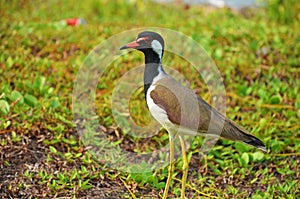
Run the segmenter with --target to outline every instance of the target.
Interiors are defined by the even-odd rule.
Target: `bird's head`
[[[140,33],[139,33],[136,39],[136,40],[121,47],[120,50],[126,49],[130,48],[138,50],[144,53],[145,55],[149,53],[156,53],[159,57],[161,59],[163,54],[164,48],[164,41],[161,35],[157,33],[149,31],[145,31]]]

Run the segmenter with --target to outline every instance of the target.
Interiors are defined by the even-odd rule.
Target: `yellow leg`
[[[185,195],[186,181],[188,173],[188,162],[186,152],[185,144],[184,140],[182,136],[179,136],[180,141],[182,150],[183,161],[183,165],[182,169],[183,171],[182,180],[181,197],[181,199],[185,199]]]
[[[170,134],[170,154],[169,159],[170,157],[170,163],[169,168],[168,177],[165,188],[163,196],[163,199],[166,199],[168,195],[168,192],[171,180],[173,175],[174,169],[174,140],[172,136]]]

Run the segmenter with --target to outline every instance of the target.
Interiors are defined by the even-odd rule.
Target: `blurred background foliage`
[[[128,174],[111,170],[100,160],[93,158],[80,141],[73,123],[71,110],[73,82],[80,67],[88,53],[97,45],[113,35],[132,28],[145,27],[159,27],[172,29],[188,35],[200,44],[214,60],[222,75],[227,93],[227,115],[263,140],[270,151],[265,154],[242,144],[220,139],[217,145],[206,157],[198,151],[202,142],[202,137],[195,138],[189,151],[190,165],[188,198],[209,197],[230,198],[300,198],[299,190],[300,140],[300,77],[300,1],[268,0],[260,7],[236,10],[227,8],[217,9],[207,5],[188,5],[179,1],[168,3],[160,3],[149,1],[98,1],[94,0],[78,1],[26,1],[13,0],[0,2],[0,128],[0,197],[52,197],[56,196],[79,197],[86,196],[95,197],[95,191],[100,192],[99,196],[120,198],[139,197],[156,197],[160,194],[167,175],[167,169],[139,174]],[[128,150],[138,152],[151,150],[157,146],[163,146],[168,140],[166,134],[163,130],[156,136],[147,140],[131,137],[120,129],[111,115],[111,93],[118,79],[129,69],[144,62],[141,54],[135,52],[121,57],[111,64],[104,78],[100,79],[96,96],[98,119],[109,139],[117,145]],[[209,100],[204,83],[183,59],[166,52],[167,64],[184,75],[191,83],[191,87],[200,95]],[[150,117],[144,103],[142,89],[131,100],[130,108],[134,119],[140,124],[148,124]],[[77,26],[66,26],[64,21],[69,18],[84,18],[88,24]],[[180,194],[179,183],[174,183],[171,194],[174,198]],[[181,162],[178,160],[176,177],[180,178]]]

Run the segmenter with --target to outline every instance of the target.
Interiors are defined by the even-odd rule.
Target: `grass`
[[[224,80],[227,96],[227,116],[243,126],[265,142],[270,153],[264,153],[239,143],[220,139],[216,146],[205,156],[199,152],[202,141],[202,137],[196,137],[191,144],[188,154],[190,163],[187,194],[187,198],[299,198],[300,148],[300,100],[299,96],[300,84],[300,5],[298,1],[269,1],[267,8],[247,9],[238,12],[227,9],[216,10],[207,7],[195,6],[188,7],[181,4],[157,4],[149,2],[105,1],[88,0],[83,3],[76,1],[40,1],[34,2],[25,1],[0,2],[1,23],[0,28],[0,158],[0,196],[6,198],[57,198],[61,197],[74,198],[160,198],[167,175],[167,168],[139,173],[130,173],[114,170],[93,155],[78,137],[72,114],[72,92],[76,75],[87,54],[98,44],[113,35],[131,28],[151,26],[173,29],[188,35],[201,44],[216,63]],[[100,80],[96,94],[96,106],[100,124],[111,142],[127,150],[136,152],[150,150],[156,146],[164,146],[168,141],[167,135],[163,130],[153,138],[138,139],[121,130],[112,117],[110,101],[112,90],[117,80],[128,70],[137,64],[143,64],[141,54],[135,52],[121,57],[110,66],[110,71]],[[182,60],[166,53],[166,63],[185,75],[199,95],[206,97],[206,89],[197,75],[190,72],[188,65]],[[140,124],[147,124],[150,118],[143,101],[143,93],[134,93],[130,107],[135,120]],[[58,22],[62,19],[81,16],[87,20],[87,26],[69,27],[61,26]],[[178,179],[172,183],[170,196],[177,198],[180,194],[180,184]],[[179,159],[176,164],[175,178],[180,179],[182,163]]]

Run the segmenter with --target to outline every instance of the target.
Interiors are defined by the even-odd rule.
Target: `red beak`
[[[131,48],[135,49],[140,46],[139,43],[135,42],[137,41],[132,41],[134,42],[128,43],[128,44],[121,47],[120,50]]]

